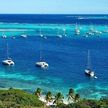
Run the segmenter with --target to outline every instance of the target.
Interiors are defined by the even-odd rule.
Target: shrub
[[[2,102],[2,106],[6,106],[4,105],[9,106],[13,108],[15,107],[13,106],[18,106],[14,108],[17,108],[19,106],[33,106],[40,107],[44,104],[39,100],[38,99],[35,95],[34,95],[21,90],[15,89],[11,89],[7,90],[0,90],[0,101]],[[1,106],[0,108],[2,108]]]

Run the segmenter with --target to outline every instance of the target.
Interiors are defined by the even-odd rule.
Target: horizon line
[[[99,13],[101,14],[97,13],[89,13],[91,14],[87,13],[73,13],[75,14],[69,13],[63,13],[65,14],[61,13],[41,13],[43,14],[39,13],[0,13],[0,15],[6,15],[4,14],[15,15],[13,14],[20,15],[22,14],[25,15],[23,14],[28,15],[108,15],[108,13]]]

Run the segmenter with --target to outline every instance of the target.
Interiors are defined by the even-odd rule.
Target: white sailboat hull
[[[57,35],[57,37],[62,38],[64,36],[60,35]]]
[[[36,66],[39,67],[44,68],[48,68],[49,67],[48,63],[44,62],[36,62]]]
[[[27,38],[27,35],[21,35],[22,38]]]
[[[75,35],[80,35],[80,30],[78,29],[75,30]]]
[[[97,79],[97,75],[96,77],[95,72],[88,69],[86,69],[85,72],[85,74],[91,77],[93,77]]]
[[[95,75],[93,71],[86,69],[85,72],[86,74],[92,77],[96,76]]]
[[[10,65],[8,66],[14,65],[14,62],[11,60],[3,60],[2,63],[4,65]]]

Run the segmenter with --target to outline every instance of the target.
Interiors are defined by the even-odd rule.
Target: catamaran
[[[8,43],[7,45],[7,59],[2,61],[3,66],[4,65],[8,65],[9,66],[14,65],[14,61],[9,57],[8,48]]]
[[[41,43],[40,46],[40,61],[35,63],[37,67],[44,68],[44,69],[49,67],[49,64],[46,62],[41,59],[43,59],[42,57],[42,53],[41,49],[42,51],[41,47]]]
[[[88,50],[87,63],[87,69],[85,69],[85,74],[89,76],[90,77],[98,78],[96,77],[98,76],[96,76],[94,71],[91,69],[90,58],[90,50]]]

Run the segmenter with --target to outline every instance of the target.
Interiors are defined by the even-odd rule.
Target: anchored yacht
[[[9,57],[8,48],[8,43],[7,45],[7,59],[3,60],[2,63],[4,65],[8,65],[9,66],[14,65],[14,61]]]
[[[57,36],[57,37],[62,38],[63,37],[60,33],[59,29],[58,27]]]
[[[41,61],[43,62],[39,61],[41,62],[36,62],[36,66],[38,67],[45,68],[49,67],[48,63]]]
[[[96,76],[94,71],[91,69],[90,62],[90,50],[88,50],[87,65],[87,69],[85,69],[85,73],[87,76],[97,78],[97,76]]]
[[[3,33],[2,38],[6,38],[8,37],[4,34]]]
[[[77,25],[76,23],[75,34],[76,35],[80,35],[80,30]]]
[[[5,65],[10,65],[8,66],[14,65],[14,61],[10,58],[7,59],[2,61],[2,64]]]
[[[26,34],[22,34],[21,37],[23,38],[27,38],[27,35]]]
[[[42,57],[42,53],[41,44],[40,45],[40,61],[39,61],[35,63],[37,67],[44,68],[45,69],[49,67],[49,64],[47,62],[43,61]]]

